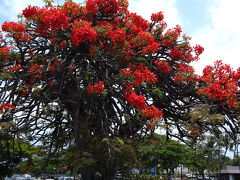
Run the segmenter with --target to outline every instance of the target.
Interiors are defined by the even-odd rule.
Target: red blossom
[[[0,113],[4,113],[4,112],[9,110],[13,111],[15,108],[11,103],[5,102],[6,103],[2,103],[0,107]]]
[[[38,14],[39,8],[35,6],[30,6],[32,5],[29,6],[23,10],[23,11],[22,15],[26,18],[30,18],[34,17]]]
[[[159,47],[159,44],[156,42],[154,42],[152,43],[147,46],[143,48],[142,53],[145,54],[152,53],[156,53]]]
[[[148,21],[144,19],[140,16],[135,13],[132,13],[128,12],[125,18],[127,18],[125,19],[131,21],[131,23],[129,23],[129,26],[133,28],[134,28],[136,29],[132,32],[135,34],[136,34],[141,31],[146,31],[150,26],[149,22]]]
[[[155,63],[160,71],[164,74],[169,74],[172,69],[168,64],[166,61],[162,60],[157,60],[153,63]]]
[[[42,71],[42,67],[39,65],[35,63],[33,64],[32,64],[29,70],[30,73],[41,73]]]
[[[90,23],[86,21],[79,20],[75,20],[71,30],[72,30],[73,35],[71,36],[71,40],[74,45],[78,46],[83,41],[87,40],[91,42],[96,40],[96,35],[97,35],[93,28],[91,27],[91,23]]]
[[[7,61],[10,56],[10,53],[11,47],[4,46],[0,48],[0,57],[3,59],[1,60]]]
[[[120,71],[120,72],[122,76],[126,76],[127,78],[130,77],[131,73],[132,75],[132,70],[130,69],[124,69]]]
[[[151,20],[157,22],[162,21],[164,18],[163,12],[161,11],[157,13],[153,13],[151,16]]]
[[[23,32],[25,31],[25,27],[22,23],[8,22],[4,22],[2,25],[2,30],[6,32],[10,31],[13,32]]]
[[[87,90],[88,94],[95,93],[93,92],[97,93],[101,93],[104,92],[105,89],[104,82],[100,81],[98,81],[98,83],[93,84],[95,85],[89,84]]]
[[[51,87],[53,84],[53,80],[49,80],[51,81],[47,81],[47,87]]]
[[[204,49],[201,45],[197,45],[193,47],[195,51],[196,55],[197,56],[201,55],[203,53]]]
[[[22,66],[21,65],[11,66],[13,65],[9,66],[9,71],[11,71],[18,72],[22,70]]]
[[[159,111],[156,107],[152,105],[153,106],[148,106],[144,108],[142,112],[144,116],[146,116],[150,117],[151,120],[156,119],[161,119],[163,115],[163,111],[162,113],[163,110]]]
[[[157,75],[153,73],[148,70],[148,67],[147,67],[142,64],[138,66],[133,66],[131,67],[136,69],[133,73],[134,80],[132,82],[133,85],[136,86],[137,86],[144,82],[147,82],[155,84],[157,81]]]
[[[198,75],[194,74],[194,70],[193,67],[188,64],[186,64],[180,63],[178,67],[178,72],[175,77],[174,80],[176,82],[182,82],[182,84],[188,84],[190,82],[198,82],[200,79]]]
[[[227,104],[229,108],[238,106],[237,99],[237,94],[239,91],[237,84],[239,80],[239,73],[232,70],[232,69],[229,65],[221,63],[223,62],[221,61],[216,61],[213,68],[213,66],[208,66],[203,70],[203,74],[201,78],[202,79],[206,82],[206,86],[202,88],[197,91],[198,93],[209,97],[210,98],[221,102],[221,105]]]
[[[110,36],[110,37],[114,43],[116,43],[121,46],[123,45],[126,39],[126,32],[121,29],[116,30],[112,31],[111,35]]]
[[[42,23],[38,24],[42,27],[49,29],[49,28],[53,31],[55,31],[59,29],[65,29],[69,27],[69,23],[68,18],[66,14],[60,11],[60,9],[52,7],[53,8],[47,9],[41,9],[41,11],[39,13],[39,18],[41,19]]]
[[[105,16],[110,15],[112,16],[118,13],[124,12],[127,11],[128,4],[127,0],[88,0],[86,3],[86,10],[90,13],[88,14],[92,15],[98,12],[99,11],[105,15]]]
[[[49,67],[49,70],[52,72],[50,73],[54,73],[55,67],[56,66],[52,65]]]
[[[184,54],[182,53],[185,53],[181,51],[176,48],[174,48],[170,51],[169,56],[175,59],[180,59],[184,58]]]
[[[69,72],[73,71],[72,70],[72,66],[69,66]]]
[[[80,4],[73,2],[65,2],[62,10],[60,11],[63,12],[70,18],[74,18],[80,15],[81,15],[85,14],[84,9],[84,8],[80,6]]]
[[[136,107],[140,110],[144,108],[145,106],[146,108],[146,100],[144,96],[142,95],[137,95],[135,91],[131,91],[127,92],[125,96],[124,96],[127,101],[132,105]]]

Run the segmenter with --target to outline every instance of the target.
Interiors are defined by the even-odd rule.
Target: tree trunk
[[[100,138],[105,136],[103,136],[102,125],[97,124],[102,122],[98,120],[101,119],[101,114],[96,114],[100,112],[97,112],[95,115],[99,118],[92,125],[91,118],[89,121],[89,114],[88,112],[92,109],[85,109],[89,107],[85,103],[86,99],[84,100],[77,96],[79,92],[75,81],[73,80],[66,84],[65,93],[65,97],[63,98],[63,102],[68,110],[72,120],[72,128],[74,137],[75,149],[81,157],[81,153],[88,153],[92,155],[92,159],[96,163],[92,165],[86,164],[88,165],[83,164],[77,173],[81,174],[83,180],[91,180],[112,179],[114,172],[111,172],[111,165],[105,164],[103,168],[103,162],[97,163],[98,159],[94,155],[94,151],[90,145],[90,143],[93,143],[92,139],[95,138],[102,139]],[[93,135],[91,130],[92,128],[96,129]],[[96,128],[99,126],[100,128]]]

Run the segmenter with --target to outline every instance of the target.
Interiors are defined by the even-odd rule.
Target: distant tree
[[[172,140],[168,140],[165,144],[159,145],[159,149],[158,150],[154,152],[154,155],[158,157],[160,166],[161,167],[166,171],[168,175],[174,174],[174,169],[178,167],[185,162],[186,158],[187,149],[188,149],[186,146],[178,142]]]
[[[4,177],[9,176],[13,173],[17,165],[18,166],[23,160],[24,159],[31,159],[32,157],[36,152],[34,147],[30,147],[30,146],[29,142],[24,142],[16,137],[11,135],[6,131],[10,128],[14,128],[14,126],[9,123],[1,123],[0,126],[1,131],[0,132],[0,179],[4,179]]]
[[[204,141],[199,141],[194,144],[191,149],[189,149],[187,160],[185,165],[192,170],[193,170],[193,173],[197,173],[204,177],[204,173],[206,169],[209,176],[211,174],[216,174],[221,171],[222,167],[225,165],[229,164],[230,160],[231,159],[226,156],[227,151],[231,148],[230,137],[226,135],[222,135],[220,130],[214,130],[216,131],[212,134],[205,137]]]
[[[180,164],[184,164],[187,159],[186,160],[187,153],[189,149],[187,146],[179,142],[170,139],[166,141],[166,138],[155,135],[155,137],[153,138],[147,138],[146,142],[144,144],[140,144],[140,146],[137,154],[138,154],[140,164],[139,168],[141,169],[145,169],[150,170],[151,167],[156,167],[166,171],[168,175],[170,175],[174,174],[174,169],[180,166]]]

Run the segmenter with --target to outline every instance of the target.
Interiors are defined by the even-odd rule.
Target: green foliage
[[[182,144],[181,143],[176,141],[170,140],[164,141],[166,140],[162,137],[156,135],[154,138],[147,140],[144,144],[140,145],[138,152],[138,156],[140,157],[140,161],[138,165],[140,169],[150,169],[150,168],[155,166],[156,167],[160,165],[161,170],[166,170],[169,174],[173,173],[173,169],[179,166],[179,164],[183,164],[185,162],[186,154],[188,150],[187,146]]]
[[[154,87],[152,91],[152,94],[155,95],[160,99],[164,98],[163,97],[163,95],[159,88],[155,87]]]
[[[200,105],[194,107],[192,111],[190,112],[191,122],[194,123],[200,122],[203,123],[210,125],[218,125],[218,124],[223,122],[224,120],[224,115],[222,115],[218,113],[211,113],[211,111],[214,111],[214,108],[207,105],[200,104]]]
[[[15,170],[16,166],[17,166],[24,160],[22,159],[26,159],[30,160],[35,152],[36,154],[35,147],[30,147],[30,143],[26,143],[19,139],[15,138],[6,137],[2,136],[2,138],[0,142],[0,176],[4,177],[6,176],[10,176]]]
[[[149,174],[140,174],[142,175],[138,175],[136,178],[136,180],[159,180],[160,178],[160,176],[158,175],[153,176]],[[168,177],[164,178],[164,179],[168,179],[166,178]]]

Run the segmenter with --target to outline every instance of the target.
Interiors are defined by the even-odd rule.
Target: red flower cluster
[[[155,141],[152,141],[152,144],[156,144],[155,145],[159,143]]]
[[[114,43],[115,43],[119,46],[123,46],[124,43],[126,39],[126,32],[121,29],[119,29],[112,31],[111,35],[110,36],[110,37]]]
[[[161,118],[163,115],[162,110],[160,111],[154,106],[147,106],[146,103],[147,103],[145,97],[142,95],[137,95],[135,91],[133,90],[125,90],[126,93],[125,98],[131,105],[135,106],[138,110],[142,112],[142,116],[144,117],[148,117],[151,119],[148,122],[147,128],[149,129],[153,128],[158,124],[161,119]]]
[[[164,110],[159,111],[156,107],[152,105],[153,106],[149,106],[145,108],[142,112],[144,115],[145,116],[151,117],[149,118],[152,120],[161,119],[162,115],[163,117],[163,113],[162,111]]]
[[[2,26],[2,30],[6,32],[13,33],[13,37],[19,40],[20,41],[25,41],[29,42],[31,40],[31,36],[26,34],[25,30],[25,26],[21,23],[9,22],[4,22],[4,24]],[[10,34],[7,35],[10,36]]]
[[[55,31],[59,29],[65,29],[69,27],[69,23],[68,18],[65,13],[61,12],[60,9],[51,7],[53,8],[47,9],[42,9],[39,13],[39,18],[41,19],[42,23],[39,23],[39,26],[44,28],[49,29],[54,32]]]
[[[171,49],[171,50],[169,54],[169,56],[173,58],[174,59],[180,59],[184,58],[184,54],[182,53],[185,53],[176,48],[175,48]]]
[[[125,18],[126,20],[127,21],[132,22],[125,25],[130,27],[131,27],[131,30],[133,34],[136,34],[140,32],[141,31],[146,31],[150,26],[149,22],[148,21],[144,19],[140,16],[135,13],[132,13],[128,12]]]
[[[50,73],[54,73],[54,69],[55,69],[54,65],[51,65],[49,68],[49,70],[52,72]]]
[[[179,25],[175,25],[177,26],[172,29],[169,29],[165,34],[164,36],[167,37],[171,37],[172,42],[173,41],[177,40],[180,36],[182,31],[180,26]]]
[[[125,96],[124,96],[127,101],[132,105],[136,107],[140,110],[146,107],[146,100],[144,96],[142,95],[137,95],[135,91],[131,91],[127,92]]]
[[[123,12],[127,10],[128,4],[127,0],[88,0],[86,3],[86,10],[90,13],[88,14],[92,15],[98,12],[98,11],[102,13],[106,16],[115,15],[115,14]]]
[[[154,42],[154,38],[150,32],[140,31],[142,32],[139,32],[137,36],[142,44],[149,44]]]
[[[98,81],[98,83],[93,84],[95,85],[89,84],[87,90],[88,94],[96,92],[94,93],[102,93],[105,89],[104,82],[100,81]]]
[[[151,20],[155,22],[159,22],[163,20],[164,18],[163,12],[161,11],[157,13],[153,13],[151,16]]]
[[[29,71],[31,73],[41,73],[42,71],[42,67],[39,65],[35,63],[33,63],[30,68]]]
[[[49,80],[51,81],[47,81],[47,87],[51,87],[53,84],[53,80]]]
[[[25,31],[25,27],[22,23],[8,22],[4,22],[2,25],[2,30],[6,32],[23,32]]]
[[[195,53],[197,57],[203,53],[204,49],[201,45],[197,45],[193,47],[195,51]]]
[[[15,107],[11,104],[7,102],[3,103],[2,103],[0,107],[0,113],[4,113],[6,111],[11,110],[11,111],[15,109]]]
[[[35,63],[33,63],[29,69],[29,71],[31,74],[30,80],[30,84],[32,84],[32,83],[36,78],[37,76],[37,79],[41,79],[45,76],[39,74],[42,73],[42,68],[43,70],[42,66],[39,65]]]
[[[85,9],[78,4],[74,2],[65,2],[62,10],[60,11],[63,12],[71,19],[84,14],[85,16],[86,12],[85,14],[86,11],[84,12]]]
[[[9,68],[9,72],[10,71],[18,72],[22,70],[22,66],[20,64],[15,66],[11,65]]]
[[[120,73],[122,76],[126,76],[127,78],[130,77],[131,73],[132,75],[132,70],[130,69],[124,69],[120,71]]]
[[[38,30],[35,32],[38,33],[42,36],[46,36],[50,31],[51,35],[59,29],[65,29],[69,27],[69,22],[68,17],[64,11],[60,8],[51,6],[49,6],[46,8],[39,8],[35,6],[29,6],[25,9],[24,9],[22,14],[25,18],[30,19],[36,19]]]
[[[25,173],[27,172],[27,165],[26,167],[22,167],[22,172]]]
[[[178,68],[178,72],[174,79],[175,82],[182,82],[183,84],[186,83],[193,82],[197,82],[201,79],[200,78],[198,75],[194,74],[194,70],[193,67],[188,64],[186,64],[180,63]]]
[[[7,61],[10,54],[11,47],[4,46],[0,48],[0,57],[1,57],[3,61]]]
[[[227,104],[229,108],[238,106],[237,99],[237,94],[239,91],[237,84],[240,78],[239,73],[232,70],[230,66],[222,63],[222,61],[216,61],[214,65],[214,67],[210,66],[208,66],[203,70],[203,74],[201,78],[206,82],[206,86],[198,90],[197,92],[215,100],[220,101],[222,105]]]
[[[160,122],[161,119],[163,115],[162,111],[164,110],[159,111],[156,107],[152,105],[153,106],[146,107],[143,111],[143,116],[147,116],[150,117],[150,120],[148,120],[147,128],[148,130],[152,130],[156,128],[156,127]]]
[[[143,48],[142,52],[144,55],[150,53],[156,53],[159,47],[159,44],[156,42],[154,42],[152,43],[147,46]]]
[[[161,72],[164,74],[169,74],[170,73],[172,69],[168,64],[166,61],[162,60],[157,60],[153,63],[155,63],[160,71]]]
[[[130,65],[131,69],[136,69],[133,73],[134,80],[133,78],[132,85],[134,86],[138,86],[142,84],[143,82],[147,82],[155,84],[157,81],[157,75],[153,73],[148,70],[148,67],[147,67],[142,64],[138,66],[132,65]]]
[[[22,15],[26,18],[31,18],[36,17],[39,11],[39,8],[35,6],[30,6],[32,5],[29,6],[23,10],[23,11]]]
[[[195,128],[190,129],[188,130],[190,135],[193,137],[197,138],[201,141],[204,141],[206,138],[205,134],[203,134],[202,130],[199,130]]]
[[[50,72],[53,74],[56,69],[57,66],[57,68],[60,67],[61,64],[59,60],[55,60],[54,63],[55,64],[52,64],[49,68]]]
[[[79,20],[75,20],[71,30],[72,30],[73,35],[71,36],[71,40],[74,45],[78,46],[83,41],[87,40],[91,42],[96,40],[96,33],[91,26],[91,23],[87,22],[88,21]]]

